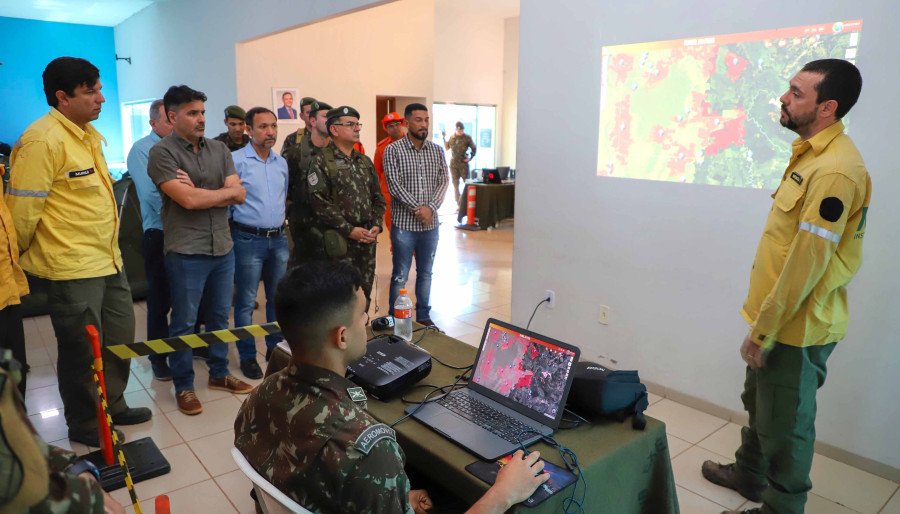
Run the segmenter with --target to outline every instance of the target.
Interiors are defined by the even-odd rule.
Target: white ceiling
[[[0,0],[0,16],[58,22],[106,26],[114,26],[158,0]]]
[[[165,0],[0,0],[0,16],[58,22],[106,26],[115,26],[141,10],[155,2]],[[519,16],[519,0],[438,0],[451,2],[456,7],[463,7],[501,18]]]

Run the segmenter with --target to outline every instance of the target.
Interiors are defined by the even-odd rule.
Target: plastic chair
[[[255,470],[237,448],[233,447],[231,451],[234,460],[240,469],[252,482],[257,498],[262,509],[265,514],[288,514],[292,513],[305,514],[314,514],[291,499],[279,490]]]

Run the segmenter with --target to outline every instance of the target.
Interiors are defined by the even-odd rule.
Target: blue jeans
[[[172,310],[169,332],[171,336],[188,335],[193,333],[202,297],[205,305],[205,329],[209,331],[227,328],[233,290],[235,261],[233,250],[223,256],[189,255],[170,252],[165,255],[166,268],[170,286]],[[169,363],[176,392],[193,390],[194,374],[191,351],[183,350],[169,354]],[[228,376],[227,343],[210,344],[208,364],[210,377],[217,379]]]
[[[393,252],[392,256],[393,266],[390,291],[390,309],[393,314],[393,307],[399,294],[399,290],[404,287],[408,278],[413,256],[415,254],[417,275],[415,288],[416,302],[416,317],[418,321],[430,319],[430,295],[432,276],[432,269],[439,237],[439,228],[425,231],[413,231],[403,230],[393,226],[390,233]]]
[[[274,296],[277,284],[286,272],[289,252],[286,236],[270,237],[260,236],[232,228],[232,238],[234,243],[235,269],[234,283],[235,287],[234,327],[252,325],[252,314],[260,280],[263,280],[266,299],[266,322],[275,322]],[[253,338],[239,340],[236,344],[241,360],[255,359],[256,351],[255,342]],[[272,349],[283,338],[279,335],[270,335],[265,337],[267,348]]]

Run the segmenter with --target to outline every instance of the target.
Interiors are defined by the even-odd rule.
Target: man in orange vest
[[[390,112],[383,117],[382,121],[382,125],[389,135],[378,142],[376,148],[373,160],[374,164],[379,180],[381,189],[387,203],[387,208],[385,212],[385,227],[391,227],[390,195],[384,171],[383,162],[383,157],[386,147],[393,142],[403,138],[406,134],[404,118],[396,112]]]

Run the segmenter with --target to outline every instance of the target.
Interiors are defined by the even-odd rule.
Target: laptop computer
[[[502,183],[502,179],[500,174],[496,168],[486,168],[482,170],[482,182],[486,184],[498,184]]]
[[[411,405],[406,410],[412,417],[483,459],[492,460],[535,442],[542,436],[552,435],[559,426],[573,378],[572,369],[579,357],[581,351],[576,347],[491,318],[487,321],[475,362],[472,377],[466,387],[457,390],[437,401],[426,404],[416,411],[417,405]]]

